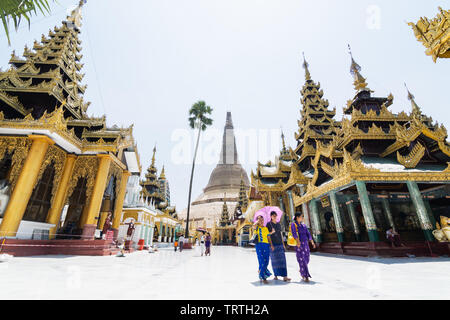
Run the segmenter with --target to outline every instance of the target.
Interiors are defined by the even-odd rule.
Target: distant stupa
[[[228,212],[233,213],[239,200],[239,192],[242,179],[247,190],[249,187],[249,180],[246,172],[239,162],[234,133],[234,129],[231,115],[231,111],[227,113],[223,136],[222,147],[219,162],[212,172],[208,183],[203,192],[195,201],[191,203],[190,218],[202,225],[204,220],[208,229],[217,223],[221,216],[223,210],[224,200],[228,207]],[[180,213],[180,218],[186,219],[187,208]]]

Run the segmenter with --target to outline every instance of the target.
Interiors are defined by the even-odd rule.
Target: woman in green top
[[[253,226],[253,229],[256,233],[258,238],[258,242],[255,247],[256,249],[259,265],[259,269],[258,271],[260,280],[266,284],[268,283],[267,278],[271,276],[271,274],[268,268],[269,261],[270,257],[270,247],[268,237],[269,232],[267,227],[264,226],[264,220],[262,216],[258,216],[257,220]]]

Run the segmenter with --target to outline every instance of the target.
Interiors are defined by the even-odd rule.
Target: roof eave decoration
[[[434,19],[430,19],[423,17],[416,23],[410,22],[408,23],[412,28],[417,39],[419,41],[426,47],[426,54],[432,57],[433,61],[436,62],[438,58],[450,58],[450,10],[444,10],[440,7],[438,7],[440,12]]]

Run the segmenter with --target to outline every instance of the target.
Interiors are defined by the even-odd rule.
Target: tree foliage
[[[10,45],[10,37],[9,33],[10,27],[11,20],[16,31],[24,18],[28,23],[28,25],[30,28],[31,16],[36,15],[40,12],[45,15],[45,14],[50,13],[50,8],[48,0],[0,0],[0,15],[5,32],[8,40],[8,44]]]

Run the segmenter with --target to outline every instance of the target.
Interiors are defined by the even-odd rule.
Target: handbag
[[[293,231],[289,230],[287,244],[289,246],[297,246],[297,242],[295,238],[293,237],[292,232]],[[297,235],[298,237],[298,232],[297,225],[294,221],[294,223],[296,230]]]
[[[250,244],[255,245],[259,242],[258,233],[255,231],[252,237],[249,242]]]

